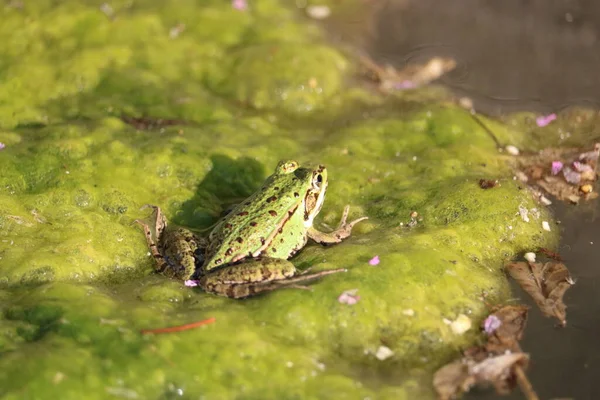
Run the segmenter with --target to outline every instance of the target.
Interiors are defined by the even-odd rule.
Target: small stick
[[[539,400],[539,398],[535,392],[530,382],[521,367],[517,365],[514,370],[516,375],[517,381],[522,392],[525,396],[527,400]]]
[[[147,334],[151,333],[155,334],[160,333],[169,333],[183,331],[210,324],[214,323],[217,320],[213,317],[204,320],[188,324],[177,326],[163,328],[151,329],[142,329],[140,334]]]

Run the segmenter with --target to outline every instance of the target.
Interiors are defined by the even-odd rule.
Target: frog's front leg
[[[297,285],[327,275],[345,271],[345,269],[339,269],[327,270],[309,274],[308,273],[295,275],[296,269],[291,262],[283,259],[269,258],[260,258],[212,270],[200,278],[198,282],[200,287],[207,292],[236,299],[252,296],[263,292],[270,291],[286,287],[301,288],[306,289],[306,287]]]
[[[154,236],[151,229],[148,224],[141,220],[137,219],[134,221],[143,228],[145,237],[151,254],[155,260],[156,263],[155,270],[161,274],[168,266],[163,257],[159,249],[159,245],[163,232],[167,226],[167,222],[159,207],[147,204],[142,207],[142,209],[149,208],[149,207],[153,209],[154,219]]]
[[[307,233],[309,237],[313,240],[318,243],[325,244],[329,244],[338,243],[347,238],[351,235],[351,231],[354,225],[361,221],[368,219],[368,217],[362,217],[348,223],[346,222],[349,211],[349,206],[346,206],[343,213],[342,217],[338,226],[333,232],[327,233],[321,232],[313,227],[309,228]]]

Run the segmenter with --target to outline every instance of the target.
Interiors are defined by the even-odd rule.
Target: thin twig
[[[533,388],[531,384],[521,366],[516,365],[514,371],[520,388],[522,392],[525,396],[527,400],[540,400]]]
[[[142,329],[140,332],[143,334],[147,334],[151,333],[155,334],[160,333],[169,333],[182,331],[191,329],[205,325],[212,324],[217,320],[213,317],[208,319],[188,324],[177,326],[163,328],[151,329]]]

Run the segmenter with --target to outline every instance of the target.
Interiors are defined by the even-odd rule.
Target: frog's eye
[[[321,189],[323,182],[323,177],[321,173],[317,174],[313,177],[313,182],[312,182],[314,189],[318,189],[317,190]]]

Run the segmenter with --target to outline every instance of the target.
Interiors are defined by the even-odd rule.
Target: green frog
[[[260,189],[236,207],[216,224],[206,239],[202,238],[185,228],[167,229],[167,221],[158,207],[152,206],[154,210],[154,234],[146,223],[137,220],[144,230],[151,253],[156,261],[157,271],[171,277],[193,281],[207,292],[232,298],[242,298],[283,287],[307,288],[298,284],[327,275],[344,271],[346,269],[336,269],[310,273],[306,271],[299,273],[289,259],[305,246],[309,238],[322,245],[337,243],[350,236],[353,226],[368,218],[364,217],[347,222],[349,206],[345,207],[340,223],[335,231],[327,233],[319,231],[313,226],[314,219],[322,208],[328,183],[326,168],[322,165],[314,167],[301,167],[296,161],[280,161],[273,174],[268,177]]]

